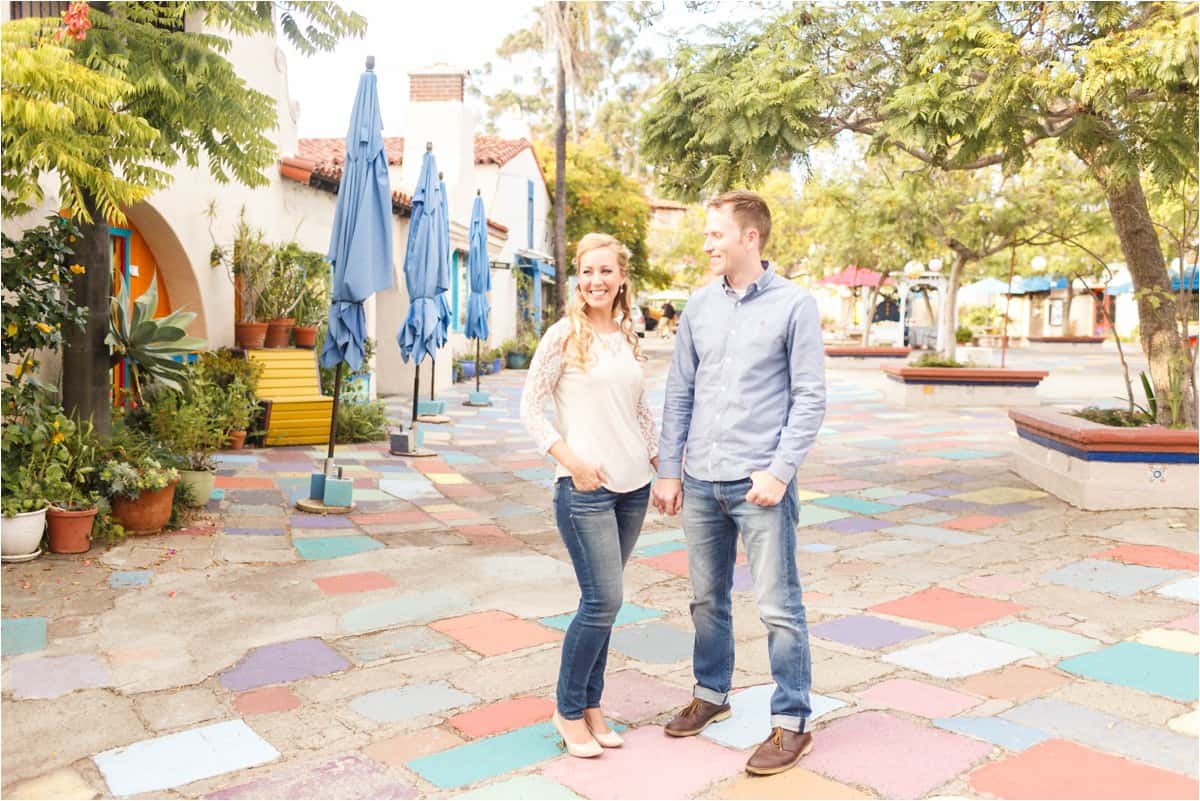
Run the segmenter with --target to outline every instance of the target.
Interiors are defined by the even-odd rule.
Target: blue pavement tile
[[[353,535],[349,536],[324,537],[295,540],[292,545],[303,559],[310,560],[331,559],[384,548],[383,544],[367,536]]]
[[[111,588],[118,589],[142,586],[148,585],[153,577],[153,571],[147,570],[137,570],[133,571],[120,571],[112,573],[109,577],[108,583]]]
[[[1051,739],[1054,735],[1041,730],[994,717],[953,717],[933,720],[934,724],[940,728],[944,729],[985,741],[1012,751],[1022,751],[1047,739]]]
[[[653,544],[635,549],[635,555],[639,557],[650,557],[685,549],[685,544],[681,542],[662,542],[664,543]]]
[[[1130,596],[1176,579],[1186,577],[1187,572],[1134,565],[1098,559],[1085,559],[1041,576],[1041,581],[1070,586],[1080,589],[1120,596]]]
[[[223,533],[227,535],[240,536],[284,536],[286,533],[283,528],[246,528],[237,527],[223,529]]]
[[[835,551],[837,546],[831,544],[819,543],[811,543],[799,545],[797,550],[812,553],[826,553]]]
[[[616,627],[627,625],[659,617],[663,614],[660,610],[651,609],[626,602],[619,611],[614,623]],[[540,618],[539,623],[546,626],[565,631],[577,613],[569,613],[550,617]]]
[[[874,515],[894,511],[896,507],[885,504],[869,501],[859,498],[844,496],[831,496],[815,499],[810,502],[820,506],[847,511],[863,515]]]
[[[629,657],[645,662],[657,664],[669,664],[691,658],[694,635],[662,622],[652,622],[645,625],[626,628],[613,632],[611,639],[611,647]]]
[[[1058,664],[1059,669],[1080,676],[1132,688],[1186,702],[1197,701],[1200,676],[1196,655],[1163,649],[1134,642],[1122,642],[1108,648],[1064,660]]]
[[[562,753],[559,743],[561,739],[549,721],[479,740],[407,762],[405,766],[439,788],[450,789],[471,784],[524,768],[555,757]]]
[[[46,646],[46,634],[47,620],[43,617],[26,617],[22,618],[7,618],[0,621],[0,656],[6,657],[43,650]]]
[[[516,471],[513,473],[518,477],[527,481],[536,482],[553,481],[555,474],[555,470],[548,468],[529,468]]]
[[[484,459],[469,453],[452,451],[443,451],[439,454],[446,463],[451,465],[470,464],[476,464],[485,463]]]

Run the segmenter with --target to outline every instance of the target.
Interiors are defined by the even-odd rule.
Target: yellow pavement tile
[[[820,498],[828,497],[826,493],[821,493],[797,489],[798,500],[802,502]]]
[[[1046,493],[1041,491],[1007,487],[997,487],[972,491],[950,496],[955,499],[965,501],[993,505],[1015,503],[1038,498],[1046,497]]]
[[[1156,647],[1185,653],[1200,654],[1200,636],[1194,633],[1186,631],[1159,628],[1146,631],[1139,634],[1135,637],[1136,641],[1143,644]]]
[[[98,791],[86,782],[79,773],[69,767],[63,767],[39,777],[15,784],[8,788],[7,796],[11,798],[36,799],[93,799],[99,795]]]

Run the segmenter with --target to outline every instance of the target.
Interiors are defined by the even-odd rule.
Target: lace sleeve
[[[636,418],[638,422],[639,430],[647,449],[650,459],[657,456],[659,447],[657,426],[652,411],[647,403],[644,391],[639,396],[636,407]]]
[[[521,397],[520,414],[523,425],[541,452],[546,453],[563,436],[545,416],[546,401],[551,398],[563,370],[563,328],[555,324],[549,328],[538,345],[532,359]]]

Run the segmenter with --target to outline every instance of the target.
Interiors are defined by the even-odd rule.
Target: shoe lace
[[[778,727],[773,729],[771,738],[772,742],[777,749],[783,750],[783,746],[782,742],[783,736],[783,729]]]
[[[687,708],[683,711],[682,716],[686,717],[690,717],[697,713],[700,707],[701,699],[696,698],[691,701]]]

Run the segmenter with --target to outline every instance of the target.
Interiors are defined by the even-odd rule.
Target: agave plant
[[[181,390],[186,368],[181,360],[174,359],[205,347],[206,340],[187,336],[185,328],[197,316],[193,313],[178,310],[156,320],[153,316],[158,304],[156,281],[151,281],[149,288],[130,306],[129,286],[122,277],[119,294],[110,300],[110,329],[105,341],[112,349],[113,364],[125,358],[129,363],[129,389],[134,403],[139,406],[143,404],[142,387],[147,380],[154,381],[177,391]]]

